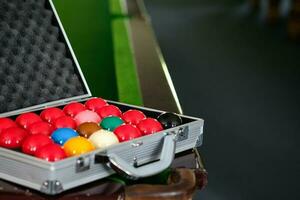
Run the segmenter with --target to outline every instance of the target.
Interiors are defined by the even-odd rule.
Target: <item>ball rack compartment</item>
[[[50,162],[16,151],[8,149],[0,148],[0,177],[2,178],[48,194],[54,195],[83,184],[91,182],[98,179],[104,178],[116,172],[133,179],[145,177],[158,173],[168,167],[171,163],[175,154],[195,147],[202,144],[203,136],[203,119],[180,115],[184,121],[182,125],[153,134],[117,144],[103,150],[97,150],[78,156],[67,158],[57,162]],[[119,107],[123,112],[132,109],[137,109],[143,112],[149,117],[156,117],[165,111],[163,111],[116,102],[108,101],[108,103]],[[61,104],[56,106],[61,108],[66,104]],[[38,114],[41,110],[32,110]],[[84,104],[85,100],[80,102]],[[17,116],[11,116],[12,119]]]

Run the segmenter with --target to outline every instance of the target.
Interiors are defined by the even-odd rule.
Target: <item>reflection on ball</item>
[[[74,156],[83,154],[91,151],[95,149],[95,148],[91,142],[85,138],[83,137],[78,136],[70,139],[65,143],[63,147],[65,152],[67,156]]]
[[[87,138],[88,138],[95,132],[101,129],[101,128],[97,123],[91,122],[86,122],[84,123],[83,123],[77,127],[77,132],[78,132],[80,136]]]
[[[101,149],[111,146],[111,145],[119,143],[119,141],[118,139],[113,132],[112,132],[105,130],[102,129],[92,134],[89,139],[93,144],[96,148]]]

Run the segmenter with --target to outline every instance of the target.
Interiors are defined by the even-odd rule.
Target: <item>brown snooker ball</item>
[[[77,131],[79,134],[80,135],[86,138],[88,138],[95,132],[101,129],[101,128],[97,123],[91,122],[86,122],[81,124],[77,127]]]

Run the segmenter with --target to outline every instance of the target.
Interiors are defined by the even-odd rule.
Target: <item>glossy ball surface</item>
[[[54,142],[48,136],[41,134],[36,134],[34,135],[30,135],[25,138],[22,144],[22,151],[27,154],[32,155],[33,155],[40,149],[44,146],[48,144],[50,144]]]
[[[77,132],[78,132],[80,136],[87,138],[88,138],[95,132],[101,129],[101,128],[97,123],[91,122],[87,122],[80,124],[77,128]]]
[[[92,134],[89,139],[94,146],[98,149],[102,149],[118,143],[119,143],[119,141],[116,135],[112,132],[105,130],[102,129]]]
[[[113,116],[112,116],[104,118],[101,122],[100,125],[103,129],[110,131],[114,131],[115,129],[116,128],[121,125],[125,123],[124,122],[121,118]]]
[[[102,119],[103,118],[111,116],[115,116],[120,117],[122,116],[122,114],[121,110],[117,107],[113,105],[105,105],[107,106],[103,106],[102,108],[96,110],[96,111]]]
[[[38,115],[34,113],[26,113],[19,115],[16,119],[16,123],[20,126],[26,129],[27,128],[32,124],[36,122],[38,122],[42,121],[42,120],[39,115]]]
[[[63,116],[59,118],[54,121],[53,125],[55,129],[62,128],[67,128],[76,129],[76,123],[74,119],[72,117],[68,116]]]
[[[178,126],[182,124],[182,118],[178,115],[174,113],[164,113],[160,114],[157,118],[158,121],[160,122],[164,129],[172,128]]]
[[[0,146],[3,147],[7,148],[14,149],[21,147],[22,143],[28,134],[28,132],[23,129],[19,127],[10,127],[12,128],[5,129],[0,135]]]
[[[93,98],[85,102],[85,104],[86,108],[92,111],[96,111],[98,109],[106,105],[108,105],[106,101],[101,98]]]
[[[27,129],[30,134],[41,134],[45,135],[50,136],[53,131],[54,131],[54,127],[50,124],[46,122],[42,121],[38,122],[37,122],[30,125]]]
[[[63,108],[64,113],[69,116],[72,117],[73,117],[82,111],[86,110],[87,108],[82,104],[77,102],[74,102],[70,103]]]
[[[66,158],[66,155],[63,149],[59,145],[51,143],[52,144],[48,144],[39,149],[36,153],[35,156],[41,159],[48,160],[46,161],[53,162],[58,161],[63,159]]]
[[[145,114],[142,112],[138,110],[136,110],[132,109],[134,110],[129,110],[123,113],[122,118],[126,123],[136,125],[142,120],[146,118]]]
[[[51,137],[53,141],[57,144],[62,145],[70,139],[74,137],[75,137],[79,136],[77,132],[75,130],[68,128],[60,128],[56,130],[52,133]]]
[[[63,116],[65,116],[65,114],[62,110],[58,108],[52,107],[53,108],[48,108],[44,110],[40,113],[41,118],[45,121],[52,124],[57,119]]]
[[[140,130],[143,135],[147,135],[155,133],[163,130],[163,127],[162,126],[156,119],[152,118],[147,118],[139,122],[139,124],[137,126],[139,130]]]
[[[1,133],[1,132],[8,128],[15,127],[17,127],[17,125],[12,119],[6,118],[0,118],[0,135]]]
[[[72,138],[65,143],[63,147],[64,147],[64,150],[67,156],[74,156],[83,154],[94,150],[95,148],[91,142],[87,139],[83,137],[76,137]]]
[[[86,122],[91,122],[98,123],[102,120],[101,119],[97,113],[89,110],[84,110],[86,111],[83,111],[77,114],[74,118],[75,121],[77,125],[78,126],[83,123]]]
[[[122,142],[134,139],[142,136],[142,135],[138,128],[137,128],[133,125],[125,124],[118,127],[114,130],[114,132],[118,138],[119,141]]]

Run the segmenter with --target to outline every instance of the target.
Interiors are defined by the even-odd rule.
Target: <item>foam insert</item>
[[[47,0],[0,0],[0,113],[11,111],[56,100],[82,95],[87,93],[77,69],[75,65],[68,47],[52,10],[51,9]]]

